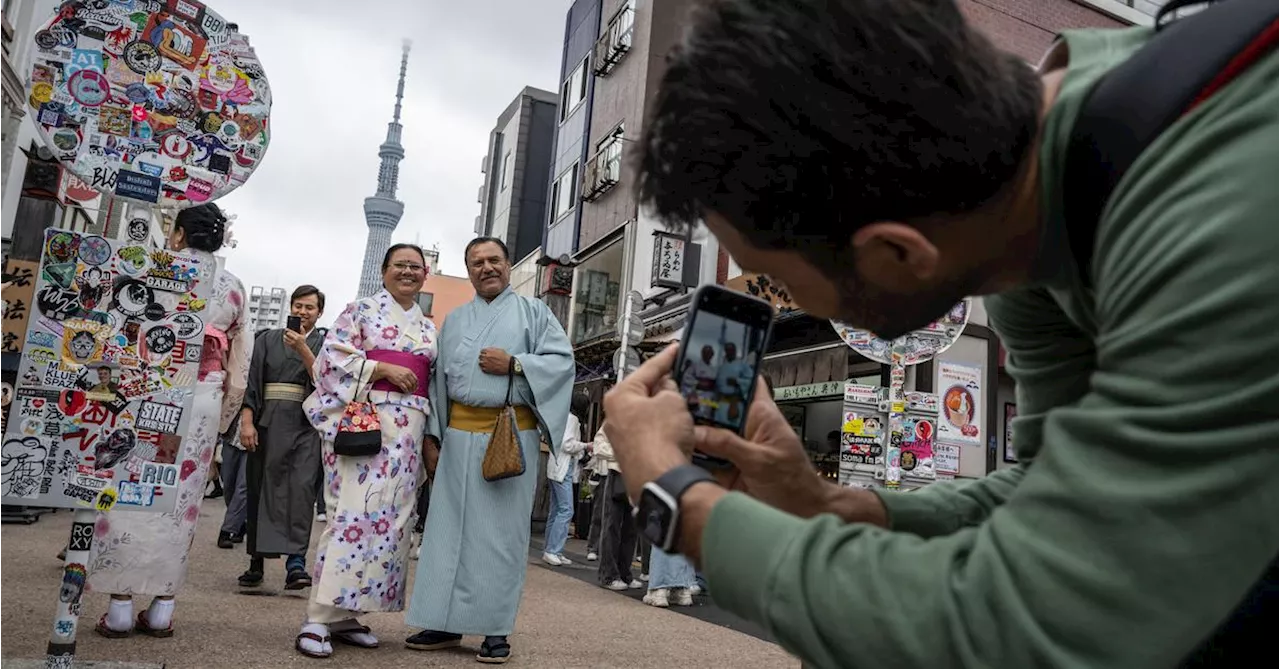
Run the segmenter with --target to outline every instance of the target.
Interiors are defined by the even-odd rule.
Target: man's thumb
[[[705,454],[725,459],[736,463],[743,453],[747,444],[741,437],[726,429],[703,426],[696,426],[695,431],[695,449]]]

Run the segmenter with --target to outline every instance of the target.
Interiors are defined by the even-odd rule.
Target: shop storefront
[[[624,266],[624,240],[620,238],[578,263],[576,270],[571,338],[575,346],[605,335],[614,333],[620,311],[619,306]]]

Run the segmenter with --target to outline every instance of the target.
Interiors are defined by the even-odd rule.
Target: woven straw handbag
[[[510,404],[514,380],[514,357],[508,373],[509,381],[505,403],[499,415],[489,441],[482,464],[482,473],[484,480],[492,482],[517,477],[525,473],[526,467],[525,457],[518,436],[518,428],[515,408]]]

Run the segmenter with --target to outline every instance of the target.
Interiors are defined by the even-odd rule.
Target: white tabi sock
[[[116,599],[112,598],[110,602],[107,614],[107,627],[112,630],[122,632],[132,629],[133,623],[133,603],[131,599]]]
[[[152,601],[147,613],[149,626],[155,630],[165,630],[170,628],[172,620],[175,604],[173,600],[166,600],[156,599]]]

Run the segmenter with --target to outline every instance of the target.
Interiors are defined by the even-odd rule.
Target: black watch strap
[[[682,495],[691,487],[700,482],[716,482],[715,478],[705,470],[692,464],[685,464],[670,470],[656,479],[654,484],[669,494],[678,503]]]

